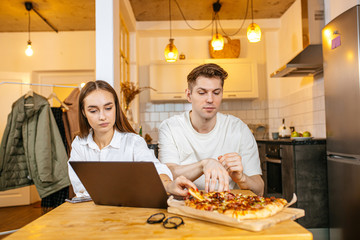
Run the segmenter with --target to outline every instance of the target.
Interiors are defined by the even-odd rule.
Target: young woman
[[[153,161],[167,192],[174,195],[182,196],[186,196],[188,192],[185,188],[196,187],[191,181],[181,176],[172,181],[172,174],[166,165],[162,164],[157,160],[152,151],[149,150],[144,139],[135,133],[125,116],[120,107],[118,98],[114,89],[105,81],[98,80],[89,82],[82,88],[79,98],[79,114],[80,134],[76,137],[72,143],[71,155],[69,161],[118,161],[122,159],[137,161]],[[69,164],[69,176],[75,193],[77,197],[90,196]]]

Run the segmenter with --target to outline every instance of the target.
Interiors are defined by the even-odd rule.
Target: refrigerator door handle
[[[343,163],[351,164],[356,165],[360,165],[360,159],[349,157],[345,157],[334,155],[328,155],[328,161]]]
[[[354,157],[341,155],[333,154],[332,154],[327,155],[331,158],[338,159],[351,159],[355,160],[357,158]]]

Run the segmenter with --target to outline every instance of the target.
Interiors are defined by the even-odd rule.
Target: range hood
[[[269,75],[273,78],[288,77],[295,77],[314,76],[323,72],[322,44],[321,33],[324,23],[324,5],[323,0],[301,0],[302,31],[303,39],[303,50],[288,63],[280,68],[274,72]]]

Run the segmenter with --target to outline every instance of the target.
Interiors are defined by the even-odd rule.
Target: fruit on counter
[[[303,132],[303,133],[295,131],[294,130],[291,134],[291,137],[311,137],[311,133],[308,131]]]
[[[294,131],[291,133],[291,137],[299,137],[300,136],[298,132],[296,131]]]
[[[311,133],[308,131],[306,131],[302,133],[303,137],[311,137]]]

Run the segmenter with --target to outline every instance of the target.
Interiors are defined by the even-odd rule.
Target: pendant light
[[[33,6],[32,2],[25,2],[25,7],[28,12],[29,19],[28,24],[28,34],[27,49],[25,50],[25,54],[28,56],[32,56],[33,54],[33,52],[31,44],[32,43],[30,39],[30,11],[33,10],[41,19],[57,33],[58,33],[58,31],[53,25],[49,23],[49,21],[42,16],[37,10],[33,8]]]
[[[174,39],[172,38],[172,34],[171,17],[171,0],[169,0],[169,11],[170,29],[170,36],[169,43],[166,47],[164,53],[166,62],[175,62],[177,59],[178,55],[178,51],[175,45],[174,44]]]
[[[214,48],[212,49],[218,51],[223,49],[224,45],[224,39],[221,34],[218,33],[218,23],[219,19],[218,12],[219,12],[221,7],[221,3],[217,0],[217,2],[213,3],[213,8],[215,16],[214,15],[215,29],[215,33],[212,38],[211,45]]]
[[[254,24],[253,17],[253,0],[251,0],[251,5],[252,23],[248,26],[247,31],[247,37],[249,42],[255,43],[260,41],[261,39],[261,30],[259,26],[255,22]]]
[[[32,5],[27,2],[25,4],[26,9],[28,12],[28,36],[27,47],[25,51],[25,54],[28,56],[32,56],[33,54],[33,52],[30,39],[30,10],[32,9]]]

